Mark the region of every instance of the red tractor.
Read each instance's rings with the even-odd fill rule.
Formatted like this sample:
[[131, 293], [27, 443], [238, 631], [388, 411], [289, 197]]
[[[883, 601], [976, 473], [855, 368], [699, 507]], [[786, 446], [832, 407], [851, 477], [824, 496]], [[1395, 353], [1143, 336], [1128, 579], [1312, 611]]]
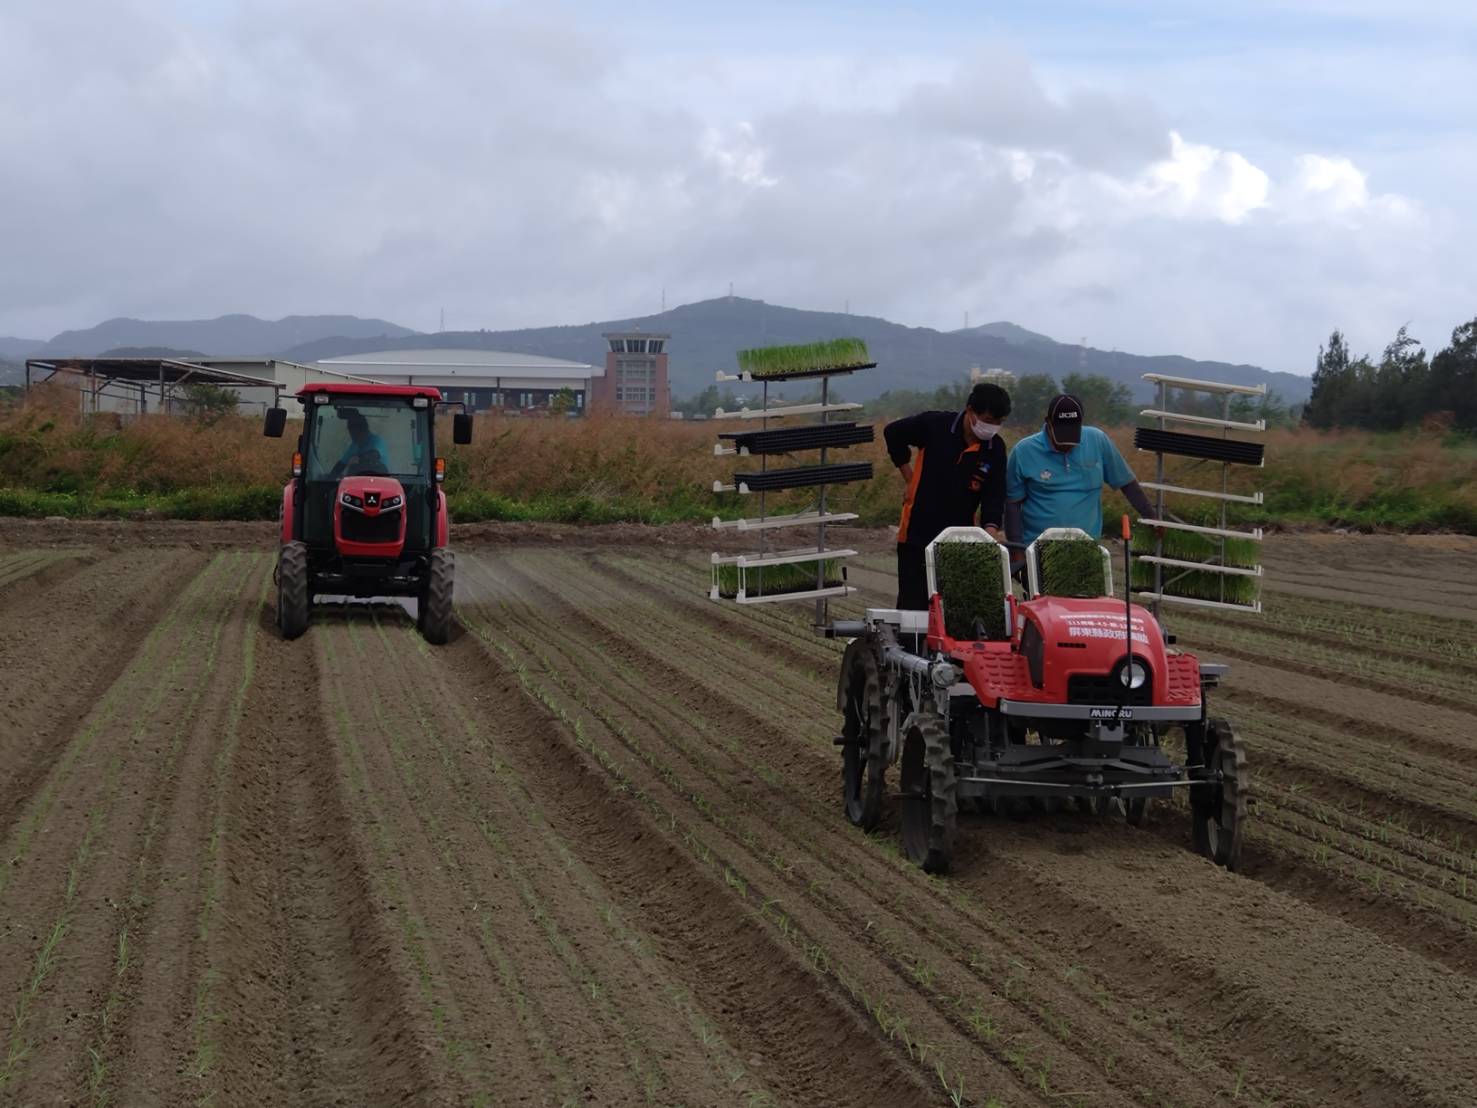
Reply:
[[[1227, 669], [1176, 649], [1150, 610], [1113, 598], [1108, 553], [1080, 531], [1050, 531], [1041, 538], [1083, 543], [1103, 562], [1095, 595], [1046, 595], [1041, 592], [1037, 543], [1026, 551], [1032, 598], [1020, 600], [1012, 592], [1008, 555], [1002, 545], [977, 528], [950, 528], [927, 549], [930, 605], [928, 612], [868, 609], [863, 620], [832, 624], [831, 635], [852, 638], [843, 657], [838, 688], [844, 805], [850, 821], [869, 831], [881, 820], [887, 766], [900, 763], [902, 840], [907, 857], [931, 873], [950, 868], [959, 807], [965, 802], [985, 811], [1026, 802], [1048, 809], [1067, 799], [1100, 816], [1119, 806], [1131, 824], [1141, 824], [1149, 801], [1188, 789], [1194, 848], [1230, 870], [1238, 865], [1247, 806], [1245, 755], [1229, 723], [1210, 714], [1207, 695]], [[947, 543], [976, 543], [973, 578], [949, 589], [940, 584], [935, 561]], [[973, 594], [989, 596], [985, 619], [948, 619], [950, 604], [961, 605]], [[1171, 729], [1182, 728], [1186, 757], [1179, 765], [1160, 744]], [[993, 577], [986, 590], [977, 588], [981, 576]]]
[[[315, 598], [320, 595], [363, 597], [415, 597], [419, 630], [431, 644], [445, 644], [451, 631], [454, 563], [448, 544], [449, 518], [444, 490], [445, 461], [435, 451], [434, 418], [444, 406], [438, 389], [415, 385], [309, 384], [296, 395], [304, 407], [304, 426], [292, 459], [292, 478], [283, 489], [277, 573], [279, 630], [286, 639], [296, 638], [306, 630]], [[282, 437], [286, 424], [286, 409], [269, 409], [263, 430], [268, 437]], [[462, 445], [471, 441], [471, 417], [464, 410], [454, 415], [453, 442]]]

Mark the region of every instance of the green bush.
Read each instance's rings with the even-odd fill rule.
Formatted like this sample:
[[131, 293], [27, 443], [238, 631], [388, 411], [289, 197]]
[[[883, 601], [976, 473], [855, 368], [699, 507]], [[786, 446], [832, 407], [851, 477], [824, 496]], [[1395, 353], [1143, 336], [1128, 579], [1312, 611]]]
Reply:
[[986, 638], [1006, 638], [1005, 589], [1001, 565], [1005, 549], [992, 542], [969, 542], [944, 540], [934, 546], [935, 583], [941, 598], [946, 634], [955, 639], [974, 639], [978, 637], [975, 629], [976, 621], [982, 622]]

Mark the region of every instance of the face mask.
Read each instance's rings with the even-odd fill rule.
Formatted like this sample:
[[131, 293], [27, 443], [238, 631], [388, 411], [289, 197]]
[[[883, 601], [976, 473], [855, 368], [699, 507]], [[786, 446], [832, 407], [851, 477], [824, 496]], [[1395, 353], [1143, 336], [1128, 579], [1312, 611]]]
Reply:
[[973, 432], [978, 439], [984, 442], [990, 441], [1000, 430], [1002, 425], [986, 423], [978, 420], [971, 420], [971, 427]]

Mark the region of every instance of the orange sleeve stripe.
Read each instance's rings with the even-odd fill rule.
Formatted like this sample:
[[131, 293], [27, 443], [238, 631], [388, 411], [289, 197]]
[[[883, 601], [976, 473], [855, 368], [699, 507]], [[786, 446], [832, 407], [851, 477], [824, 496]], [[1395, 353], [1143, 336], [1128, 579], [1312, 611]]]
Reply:
[[910, 517], [922, 472], [924, 461], [925, 449], [920, 447], [914, 464], [914, 468], [911, 480], [906, 491], [902, 507], [897, 539], [899, 543], [906, 542]]

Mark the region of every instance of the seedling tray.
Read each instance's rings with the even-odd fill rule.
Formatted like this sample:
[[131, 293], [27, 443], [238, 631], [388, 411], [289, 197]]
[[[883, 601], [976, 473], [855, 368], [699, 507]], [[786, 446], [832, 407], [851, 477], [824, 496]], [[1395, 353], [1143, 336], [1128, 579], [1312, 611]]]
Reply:
[[765, 455], [787, 453], [803, 450], [847, 446], [874, 441], [873, 425], [861, 425], [851, 422], [828, 424], [819, 424], [774, 430], [721, 433], [718, 438], [731, 441], [735, 449], [753, 455]]
[[872, 462], [860, 463], [832, 463], [748, 473], [735, 473], [734, 485], [747, 488], [749, 492], [764, 492], [829, 484], [836, 484], [869, 480], [874, 475]]
[[1140, 427], [1135, 430], [1135, 447], [1141, 450], [1253, 466], [1262, 466], [1264, 456], [1264, 444], [1246, 441]]

